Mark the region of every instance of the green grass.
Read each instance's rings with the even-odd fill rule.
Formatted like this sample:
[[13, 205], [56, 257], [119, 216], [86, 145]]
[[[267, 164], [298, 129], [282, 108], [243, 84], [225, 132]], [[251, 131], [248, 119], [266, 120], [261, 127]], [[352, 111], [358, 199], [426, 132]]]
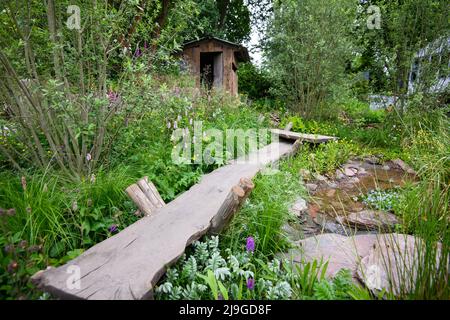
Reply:
[[436, 130], [419, 131], [411, 140], [409, 150], [411, 157], [418, 165], [421, 181], [405, 194], [401, 212], [407, 232], [414, 235], [423, 240], [423, 245], [417, 255], [419, 259], [417, 269], [417, 279], [408, 279], [414, 284], [412, 292], [408, 292], [406, 287], [402, 287], [401, 297], [411, 299], [443, 299], [448, 300], [450, 296], [450, 290], [448, 283], [450, 240], [449, 224], [450, 220], [450, 138], [448, 132], [448, 120], [444, 118]]
[[306, 192], [299, 179], [299, 175], [295, 165], [295, 159], [290, 159], [283, 161], [280, 165], [280, 171], [274, 174], [268, 175], [259, 174], [254, 181], [255, 187], [248, 201], [232, 222], [226, 233], [223, 236], [223, 247], [237, 249], [243, 246], [247, 237], [252, 236], [256, 238], [257, 248], [258, 252], [264, 255], [270, 256], [286, 247], [286, 242], [280, 232], [282, 225], [290, 218], [289, 209], [290, 205], [300, 196], [305, 196]]

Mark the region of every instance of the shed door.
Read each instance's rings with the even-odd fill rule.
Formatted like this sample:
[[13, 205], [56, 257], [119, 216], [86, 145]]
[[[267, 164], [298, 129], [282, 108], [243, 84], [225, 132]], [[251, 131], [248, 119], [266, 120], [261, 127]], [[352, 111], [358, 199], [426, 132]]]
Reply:
[[223, 52], [210, 52], [204, 53], [203, 51], [200, 55], [200, 63], [201, 79], [203, 84], [210, 88], [215, 87], [220, 88], [223, 84]]
[[220, 53], [216, 53], [214, 57], [214, 87], [219, 88], [221, 88], [223, 84], [223, 54], [221, 51]]

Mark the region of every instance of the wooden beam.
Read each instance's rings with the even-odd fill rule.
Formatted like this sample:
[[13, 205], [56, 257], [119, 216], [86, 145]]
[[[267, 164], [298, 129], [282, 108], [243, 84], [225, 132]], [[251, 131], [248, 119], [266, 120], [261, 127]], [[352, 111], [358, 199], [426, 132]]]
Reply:
[[320, 143], [324, 143], [332, 141], [336, 141], [339, 139], [336, 137], [329, 136], [310, 134], [306, 134], [293, 132], [285, 130], [277, 129], [271, 129], [272, 133], [277, 135], [282, 138], [289, 140], [299, 140], [307, 142], [316, 144]]
[[[32, 277], [32, 281], [41, 289], [61, 298], [80, 299], [151, 299], [153, 295], [153, 288], [168, 267], [177, 261], [184, 252], [185, 248], [208, 232], [214, 219], [219, 212], [225, 212], [223, 205], [229, 195], [229, 191], [240, 182], [242, 177], [253, 178], [262, 168], [289, 154], [292, 148], [292, 143], [280, 141], [267, 146], [249, 156], [250, 161], [234, 161], [204, 176], [200, 182], [168, 204], [136, 222], [117, 234], [94, 246], [75, 259], [62, 266], [41, 271]], [[73, 282], [74, 270], [79, 272], [80, 278]]]

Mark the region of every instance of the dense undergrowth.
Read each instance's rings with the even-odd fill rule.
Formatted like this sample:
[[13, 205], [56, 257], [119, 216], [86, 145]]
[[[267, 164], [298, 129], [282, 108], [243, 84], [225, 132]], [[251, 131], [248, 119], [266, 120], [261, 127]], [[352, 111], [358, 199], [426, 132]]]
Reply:
[[[138, 112], [126, 115], [126, 125], [119, 127], [103, 165], [90, 175], [80, 180], [74, 180], [54, 170], [44, 171], [32, 168], [19, 174], [10, 169], [2, 169], [0, 186], [1, 230], [0, 243], [3, 248], [1, 255], [0, 291], [2, 298], [36, 298], [42, 294], [33, 289], [28, 280], [31, 275], [49, 265], [59, 265], [75, 257], [86, 249], [121, 230], [139, 219], [135, 215], [136, 208], [123, 192], [126, 187], [144, 175], [154, 182], [165, 201], [170, 201], [196, 183], [202, 175], [215, 169], [220, 165], [177, 165], [170, 160], [173, 143], [170, 138], [174, 128], [192, 127], [194, 121], [202, 120], [204, 129], [254, 128], [270, 126], [270, 114], [277, 112], [281, 118], [280, 128], [293, 121], [293, 131], [337, 135], [340, 141], [315, 147], [303, 145], [296, 156], [282, 161], [276, 174], [259, 176], [255, 179], [256, 187], [247, 203], [217, 243], [202, 257], [196, 257], [196, 250], [207, 244], [197, 244], [192, 254], [188, 253], [168, 274], [158, 290], [160, 298], [207, 298], [254, 299], [289, 298], [293, 299], [330, 298], [361, 299], [374, 298], [364, 289], [350, 285], [348, 275], [344, 272], [334, 281], [323, 279], [317, 265], [294, 271], [275, 258], [275, 254], [289, 247], [280, 231], [282, 225], [291, 218], [288, 207], [300, 195], [307, 195], [300, 178], [301, 169], [319, 173], [332, 173], [340, 165], [355, 156], [378, 155], [384, 160], [401, 158], [410, 163], [419, 173], [420, 183], [401, 191], [395, 212], [404, 222], [402, 231], [419, 236], [426, 240], [427, 250], [421, 265], [421, 272], [415, 292], [403, 292], [401, 298], [446, 298], [448, 294], [446, 266], [431, 263], [438, 253], [435, 244], [441, 241], [443, 261], [448, 259], [449, 234], [448, 229], [449, 172], [448, 119], [443, 116], [430, 115], [417, 126], [407, 126], [407, 115], [400, 119], [396, 113], [384, 111], [370, 111], [367, 105], [352, 99], [340, 106], [338, 115], [335, 119], [317, 121], [302, 118], [283, 109], [267, 111], [254, 104], [246, 104], [224, 94], [194, 91], [188, 78], [170, 78], [153, 82], [152, 94], [133, 101]], [[185, 269], [194, 267], [193, 257], [199, 258], [195, 282]], [[254, 253], [246, 253], [245, 245], [250, 236], [255, 242]], [[218, 268], [229, 268], [223, 275], [210, 276]], [[220, 267], [211, 267], [212, 259], [218, 259]], [[185, 275], [175, 281], [177, 273]]]
[[[285, 114], [281, 127], [292, 121], [294, 131], [335, 135], [340, 137], [340, 141], [314, 147], [303, 144], [295, 157], [281, 161], [278, 174], [270, 175], [259, 175], [255, 180], [256, 187], [247, 203], [222, 236], [219, 248], [223, 258], [221, 266], [224, 275], [216, 277], [219, 284], [211, 284], [211, 280], [206, 280], [210, 271], [218, 270], [207, 262], [190, 281], [174, 279], [173, 274], [183, 273], [197, 255], [188, 253], [171, 271], [158, 288], [159, 298], [171, 299], [188, 295], [187, 290], [195, 290], [188, 284], [199, 283], [202, 289], [195, 298], [214, 298], [207, 286], [219, 287], [215, 292], [225, 299], [256, 298], [304, 299], [326, 297], [325, 291], [330, 299], [344, 298], [349, 299], [447, 299], [450, 295], [448, 288], [448, 273], [449, 235], [448, 231], [449, 213], [448, 119], [443, 115], [429, 114], [424, 117], [418, 128], [407, 128], [404, 124], [409, 114], [400, 119], [397, 114], [382, 110], [373, 112], [362, 102], [357, 108], [353, 99], [348, 106], [343, 106], [341, 117], [332, 121], [322, 121], [306, 120], [294, 115]], [[414, 283], [414, 291], [407, 284], [400, 284], [401, 292], [396, 296], [391, 293], [382, 293], [374, 295], [362, 287], [349, 285], [339, 297], [332, 293], [340, 286], [331, 281], [322, 279], [311, 270], [302, 270], [299, 277], [311, 277], [313, 285], [309, 292], [299, 282], [297, 276], [293, 276], [284, 294], [273, 296], [264, 291], [267, 274], [258, 276], [260, 291], [255, 291], [255, 276], [253, 272], [245, 277], [225, 261], [245, 252], [245, 245], [249, 238], [254, 239], [256, 245], [251, 257], [260, 262], [255, 266], [246, 260], [251, 270], [266, 271], [265, 264], [279, 263], [275, 255], [289, 246], [281, 232], [282, 224], [293, 218], [288, 209], [298, 196], [305, 196], [306, 192], [301, 182], [301, 172], [305, 169], [313, 173], [330, 174], [352, 157], [362, 157], [375, 155], [383, 161], [401, 158], [413, 165], [419, 176], [419, 182], [382, 195], [370, 194], [366, 198], [372, 207], [395, 212], [402, 222], [396, 232], [414, 235], [425, 240], [425, 246], [418, 246], [417, 278], [408, 275], [404, 282]], [[271, 275], [276, 283], [281, 283], [286, 279]], [[284, 274], [288, 277], [292, 276], [292, 270], [285, 269]], [[419, 133], [412, 135], [407, 131], [416, 129]], [[335, 281], [342, 281], [340, 274]], [[269, 282], [271, 290], [276, 290]]]

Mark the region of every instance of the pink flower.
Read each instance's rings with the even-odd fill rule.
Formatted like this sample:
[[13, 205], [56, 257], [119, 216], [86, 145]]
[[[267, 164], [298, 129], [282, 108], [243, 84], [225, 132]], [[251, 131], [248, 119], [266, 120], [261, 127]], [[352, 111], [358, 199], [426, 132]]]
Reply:
[[119, 96], [119, 94], [114, 92], [110, 90], [107, 95], [108, 95], [108, 97], [110, 104], [112, 104], [116, 102]]

